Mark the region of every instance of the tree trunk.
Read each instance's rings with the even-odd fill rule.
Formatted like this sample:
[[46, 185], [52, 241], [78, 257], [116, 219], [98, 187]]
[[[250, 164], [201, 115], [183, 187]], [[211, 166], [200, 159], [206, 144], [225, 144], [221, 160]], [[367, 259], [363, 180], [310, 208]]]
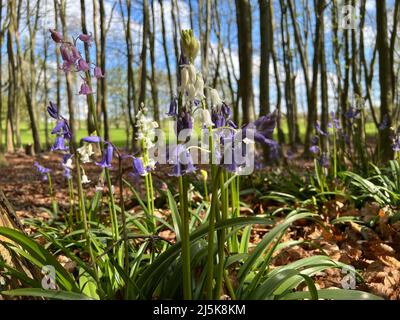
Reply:
[[162, 42], [167, 70], [169, 89], [170, 94], [170, 98], [172, 101], [174, 92], [173, 87], [171, 71], [170, 66], [168, 50], [167, 45], [166, 35], [165, 22], [164, 13], [163, 0], [159, 0], [159, 2], [161, 13], [161, 17], [162, 37]]
[[[72, 91], [73, 87], [72, 79], [72, 75], [70, 73], [66, 73], [66, 86], [68, 101], [69, 123], [70, 128], [72, 135], [71, 144], [75, 146], [76, 138], [75, 111], [73, 97], [74, 95]], [[64, 39], [68, 39], [68, 32], [66, 18], [66, 0], [61, 0], [60, 5], [60, 10], [59, 14], [61, 19], [62, 29]]]
[[392, 88], [392, 67], [390, 64], [390, 54], [388, 40], [387, 17], [386, 4], [386, 0], [376, 0], [376, 11], [377, 33], [377, 45], [379, 56], [379, 72], [380, 94], [380, 99], [381, 107], [380, 105], [381, 123], [386, 116], [388, 125], [382, 130], [380, 130], [379, 140], [380, 146], [380, 160], [384, 163], [393, 158], [393, 151], [389, 142], [391, 138], [390, 135], [390, 129], [392, 122], [393, 95]]
[[155, 36], [156, 28], [155, 21], [154, 0], [152, 0], [151, 4], [152, 18], [152, 30], [148, 29], [149, 33], [150, 52], [151, 62], [151, 69], [152, 73], [151, 76], [152, 80], [151, 85], [151, 91], [153, 104], [153, 108], [154, 120], [158, 122], [160, 121], [160, 115], [158, 99], [158, 93], [157, 78], [156, 69], [155, 46]]
[[[101, 54], [100, 58], [101, 62], [100, 63], [102, 71], [106, 74], [106, 26], [105, 15], [104, 0], [99, 0], [100, 22], [100, 40]], [[100, 80], [101, 86], [101, 110], [103, 114], [103, 119], [104, 139], [108, 141], [110, 139], [109, 132], [108, 114], [107, 105], [107, 83], [105, 77]]]
[[242, 105], [243, 121], [245, 123], [249, 123], [255, 119], [254, 100], [252, 78], [252, 16], [251, 5], [248, 0], [236, 0], [237, 27], [238, 31], [239, 61], [240, 76], [239, 85], [239, 92]]
[[139, 105], [142, 103], [146, 103], [146, 90], [147, 68], [147, 38], [149, 31], [149, 22], [148, 1], [144, 0], [142, 9], [143, 15], [143, 24], [142, 43], [142, 47], [140, 59], [141, 62], [140, 67], [140, 87], [138, 103]]
[[260, 92], [260, 98], [259, 96], [260, 105], [259, 116], [262, 116], [270, 112], [269, 93], [269, 69], [271, 48], [273, 39], [273, 35], [271, 32], [269, 20], [272, 18], [269, 15], [269, 4], [270, 0], [259, 0], [260, 18], [260, 36], [261, 48], [260, 57], [261, 55], [260, 68], [259, 82]]
[[[95, 131], [96, 130], [93, 118], [92, 111], [90, 107], [92, 105], [94, 105], [94, 98], [92, 94], [86, 96], [87, 102], [88, 111], [87, 114], [87, 127], [88, 133], [89, 135]], [[88, 32], [86, 22], [86, 13], [85, 6], [86, 8], [85, 0], [80, 0], [81, 15], [81, 19], [82, 33], [84, 34], [88, 34]], [[84, 43], [85, 58], [86, 62], [90, 65], [90, 58], [89, 47], [87, 43]], [[90, 76], [86, 76], [86, 80], [89, 86], [92, 88], [91, 78]]]

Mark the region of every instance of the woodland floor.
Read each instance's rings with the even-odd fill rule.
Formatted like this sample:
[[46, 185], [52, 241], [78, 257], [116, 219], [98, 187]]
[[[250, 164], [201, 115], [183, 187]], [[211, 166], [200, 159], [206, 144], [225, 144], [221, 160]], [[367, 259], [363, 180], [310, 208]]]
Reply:
[[[354, 266], [362, 275], [364, 282], [357, 282], [357, 289], [367, 291], [381, 296], [387, 299], [400, 299], [400, 222], [393, 224], [388, 224], [383, 210], [373, 203], [367, 203], [363, 208], [357, 209], [340, 199], [328, 201], [324, 208], [320, 209], [326, 230], [318, 224], [308, 221], [301, 221], [291, 227], [282, 241], [305, 240], [301, 245], [294, 246], [275, 255], [273, 266], [284, 265], [302, 258], [318, 254], [326, 254], [334, 259]], [[5, 155], [6, 164], [0, 167], [0, 187], [10, 202], [14, 207], [19, 218], [23, 221], [28, 218], [47, 220], [51, 219], [50, 215], [44, 208], [50, 209], [51, 205], [51, 200], [48, 194], [48, 184], [40, 179], [33, 164], [37, 160], [43, 165], [52, 169], [55, 195], [60, 208], [68, 208], [69, 204], [67, 184], [60, 168], [60, 162], [61, 156], [56, 154], [44, 154], [40, 158], [18, 153]], [[337, 287], [342, 288], [341, 282], [346, 274], [339, 269], [331, 269], [314, 277], [318, 288]], [[380, 215], [380, 222], [373, 228], [362, 227], [352, 222], [333, 226], [328, 222], [339, 216], [352, 216], [356, 215], [364, 219], [374, 216]], [[268, 205], [256, 201], [250, 197], [241, 199], [250, 204], [255, 212], [269, 211]], [[253, 229], [252, 242], [256, 244], [269, 229], [265, 227], [256, 226]], [[91, 179], [99, 174], [99, 168], [93, 165], [85, 166], [87, 176]], [[139, 207], [135, 201], [129, 199], [126, 207], [132, 215]], [[164, 177], [160, 173], [156, 183], [156, 189], [165, 187]], [[160, 235], [174, 242], [174, 234], [169, 231], [163, 231]], [[89, 185], [85, 185], [85, 189], [94, 191], [95, 181]], [[157, 214], [168, 215], [168, 209], [162, 209]], [[66, 257], [60, 255], [59, 260], [65, 262]], [[250, 214], [247, 210], [243, 210], [242, 214]], [[27, 232], [35, 231], [27, 228]], [[158, 207], [168, 207], [162, 204]], [[277, 216], [277, 223], [281, 220]], [[118, 188], [114, 191], [118, 194]]]

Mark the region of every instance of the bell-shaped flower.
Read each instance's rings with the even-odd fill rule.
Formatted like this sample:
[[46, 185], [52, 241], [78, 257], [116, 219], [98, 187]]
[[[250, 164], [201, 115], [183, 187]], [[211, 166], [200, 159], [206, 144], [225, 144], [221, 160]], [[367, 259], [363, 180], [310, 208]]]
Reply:
[[95, 65], [94, 72], [94, 77], [98, 79], [103, 78], [104, 78], [104, 75], [100, 67], [96, 66]]
[[62, 151], [68, 150], [68, 147], [65, 146], [65, 141], [63, 136], [59, 135], [58, 134], [55, 140], [54, 144], [51, 149], [51, 151], [61, 150]]
[[60, 32], [59, 32], [54, 29], [49, 29], [51, 37], [56, 43], [60, 43], [63, 42], [63, 37]]
[[34, 162], [34, 166], [36, 167], [38, 174], [39, 172], [42, 176], [42, 180], [46, 181], [47, 179], [48, 181], [48, 177], [47, 175], [51, 170], [48, 168], [41, 166], [38, 162]]
[[217, 107], [221, 106], [223, 102], [219, 95], [217, 90], [215, 89], [210, 89], [210, 95], [211, 103], [212, 107]]
[[90, 46], [93, 40], [92, 37], [92, 33], [88, 34], [80, 34], [78, 38], [83, 42], [88, 44]]
[[169, 108], [169, 110], [167, 114], [169, 116], [177, 116], [178, 100], [176, 97], [174, 97], [171, 102]]
[[64, 168], [73, 169], [72, 160], [72, 155], [70, 154], [65, 154], [63, 158], [62, 165]]
[[112, 161], [114, 149], [112, 145], [109, 143], [107, 143], [106, 148], [105, 146], [103, 158], [101, 162], [95, 162], [95, 164], [103, 168], [111, 168], [112, 166]]
[[202, 121], [204, 126], [207, 127], [213, 127], [214, 124], [213, 124], [209, 110], [205, 109], [202, 109]]
[[78, 60], [77, 67], [77, 71], [80, 71], [85, 72], [89, 70], [90, 68], [88, 64], [85, 60], [81, 58], [81, 59]]
[[81, 147], [77, 149], [77, 151], [80, 155], [81, 162], [83, 163], [87, 163], [91, 162], [90, 157], [94, 154], [92, 145], [90, 143], [86, 143]]
[[86, 81], [84, 81], [81, 85], [79, 93], [81, 95], [88, 95], [93, 94], [93, 91], [92, 90]]
[[49, 102], [50, 106], [47, 107], [48, 115], [49, 113], [50, 117], [55, 118], [53, 119], [58, 119], [59, 117], [59, 113], [57, 105], [51, 101]]
[[275, 128], [276, 124], [276, 113], [275, 112], [261, 117], [255, 121], [250, 123], [243, 127], [245, 135], [247, 130], [253, 130], [254, 136], [254, 140], [260, 143], [262, 143], [267, 145], [274, 146], [278, 144], [273, 140], [272, 141], [273, 132]]
[[132, 160], [133, 168], [132, 174], [136, 176], [141, 175], [139, 176], [144, 176], [148, 174], [148, 171], [145, 169], [144, 164], [142, 159], [140, 158], [133, 157], [133, 162]]

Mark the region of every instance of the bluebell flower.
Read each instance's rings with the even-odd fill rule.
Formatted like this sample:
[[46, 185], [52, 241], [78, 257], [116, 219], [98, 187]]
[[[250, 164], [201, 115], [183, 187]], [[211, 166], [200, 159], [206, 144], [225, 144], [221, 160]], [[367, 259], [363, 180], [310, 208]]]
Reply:
[[360, 109], [355, 109], [357, 108], [350, 107], [349, 110], [344, 113], [344, 115], [347, 119], [352, 120], [353, 120], [358, 117], [361, 111]]
[[53, 119], [58, 119], [59, 117], [59, 111], [57, 105], [51, 101], [50, 102], [49, 101], [50, 105], [50, 106], [47, 107], [48, 115], [49, 113], [50, 117], [55, 118]]
[[316, 145], [312, 145], [314, 146], [311, 146], [309, 150], [314, 154], [316, 154], [316, 155], [320, 153], [320, 148]]
[[148, 172], [149, 171], [145, 169], [142, 159], [134, 157], [133, 158], [133, 170], [132, 174], [135, 176], [139, 175], [141, 176], [145, 176]]
[[393, 151], [395, 152], [399, 152], [400, 150], [400, 128], [398, 128], [396, 134], [393, 139], [392, 148]]
[[255, 121], [248, 124], [243, 127], [243, 130], [246, 136], [246, 129], [250, 129], [254, 130], [254, 140], [261, 143], [271, 146], [276, 146], [277, 142], [273, 140], [273, 132], [275, 128], [276, 124], [276, 113], [275, 112], [261, 117]]
[[379, 126], [379, 130], [381, 130], [381, 131], [386, 129], [388, 127], [389, 123], [389, 119], [387, 115], [384, 115], [382, 121]]
[[328, 134], [323, 131], [322, 130], [319, 122], [317, 121], [315, 125], [315, 128], [318, 134], [320, 134], [322, 136], [327, 136]]
[[193, 163], [193, 160], [189, 151], [181, 144], [177, 144], [169, 155], [169, 162], [173, 164], [173, 168], [172, 173], [168, 174], [171, 176], [182, 176], [182, 175], [194, 172], [196, 168]]
[[167, 114], [169, 116], [177, 116], [178, 100], [176, 97], [174, 97], [171, 102], [169, 108], [169, 110]]
[[187, 111], [185, 110], [181, 112], [177, 119], [177, 135], [179, 135], [179, 134], [182, 130], [187, 129], [191, 130], [193, 127], [193, 120], [190, 113]]
[[102, 140], [102, 138], [97, 136], [89, 136], [82, 138], [82, 141], [90, 143], [100, 143]]
[[311, 144], [314, 145], [318, 144], [319, 137], [318, 136], [314, 136], [311, 141]]
[[71, 173], [71, 169], [70, 169], [66, 167], [67, 168], [64, 168], [63, 176], [68, 180], [70, 180], [72, 177]]
[[48, 168], [41, 166], [38, 162], [34, 162], [34, 166], [37, 168], [37, 172], [41, 174], [42, 176], [42, 180], [46, 180], [48, 179], [47, 175], [51, 170]]
[[61, 150], [62, 151], [68, 150], [68, 147], [65, 146], [65, 141], [63, 136], [59, 135], [56, 136], [55, 142], [51, 149], [51, 151]]
[[114, 148], [111, 143], [107, 143], [106, 148], [105, 146], [103, 158], [101, 162], [96, 162], [94, 163], [102, 168], [111, 168], [112, 166], [112, 160], [113, 156]]
[[340, 129], [340, 121], [339, 119], [335, 117], [335, 113], [333, 112], [331, 112], [332, 122], [331, 121], [328, 125], [329, 128], [332, 128], [334, 125], [337, 130]]
[[322, 155], [319, 161], [320, 165], [325, 168], [329, 168], [330, 163], [329, 159], [325, 153], [323, 154]]

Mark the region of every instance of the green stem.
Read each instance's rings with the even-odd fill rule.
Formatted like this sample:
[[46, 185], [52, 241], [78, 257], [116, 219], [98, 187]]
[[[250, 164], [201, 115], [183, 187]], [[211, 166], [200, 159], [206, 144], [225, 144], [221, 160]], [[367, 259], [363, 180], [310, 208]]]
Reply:
[[52, 178], [50, 172], [47, 173], [47, 174], [49, 186], [49, 193], [51, 200], [53, 212], [53, 213], [56, 217], [58, 214], [58, 209], [57, 202], [55, 200], [52, 183]]
[[[121, 157], [119, 157], [119, 180], [120, 202], [121, 214], [123, 226], [124, 248], [124, 254], [125, 258], [124, 269], [126, 275], [129, 275], [129, 253], [128, 242], [127, 229], [125, 212], [124, 203], [123, 181], [122, 161]], [[129, 282], [127, 282], [126, 285], [125, 295], [126, 299], [128, 299], [129, 293]]]
[[[224, 271], [225, 255], [224, 248], [225, 250], [225, 229], [220, 229], [217, 231], [218, 245], [218, 265], [216, 279], [215, 291], [214, 295], [214, 299], [219, 299], [221, 295], [223, 275]], [[227, 219], [228, 205], [227, 201], [228, 199], [226, 190], [224, 186], [226, 180], [224, 172], [219, 176], [220, 181], [221, 199], [221, 211], [217, 211], [216, 219], [218, 223]]]
[[96, 261], [91, 244], [91, 237], [90, 233], [87, 219], [86, 210], [85, 199], [83, 191], [81, 179], [81, 175], [80, 162], [78, 157], [75, 157], [76, 160], [77, 176], [78, 196], [80, 204], [82, 215], [82, 220], [84, 229], [84, 233], [86, 242], [87, 249], [89, 253], [91, 261], [94, 267], [94, 271], [96, 279], [95, 279], [97, 283], [97, 287], [100, 292], [102, 291], [101, 287], [101, 283], [99, 278], [98, 271], [97, 267], [95, 265], [95, 261]]
[[181, 236], [182, 250], [182, 260], [183, 282], [183, 295], [185, 300], [192, 300], [191, 274], [190, 255], [190, 241], [189, 224], [190, 222], [188, 208], [188, 201], [187, 196], [188, 190], [187, 185], [187, 181], [186, 177], [179, 176], [179, 182], [180, 204], [182, 224]]
[[209, 217], [208, 245], [207, 266], [206, 291], [206, 298], [210, 300], [212, 299], [213, 290], [214, 272], [214, 241], [215, 227], [216, 213], [218, 202], [218, 195], [219, 181], [221, 173], [221, 167], [218, 167], [215, 178], [213, 179], [211, 205]]

